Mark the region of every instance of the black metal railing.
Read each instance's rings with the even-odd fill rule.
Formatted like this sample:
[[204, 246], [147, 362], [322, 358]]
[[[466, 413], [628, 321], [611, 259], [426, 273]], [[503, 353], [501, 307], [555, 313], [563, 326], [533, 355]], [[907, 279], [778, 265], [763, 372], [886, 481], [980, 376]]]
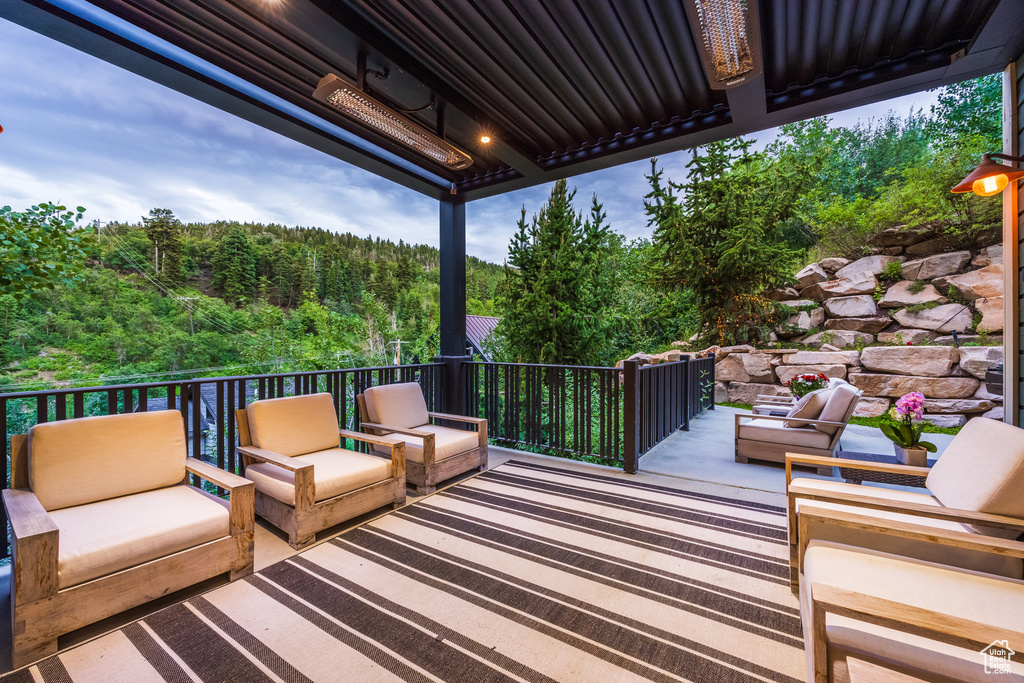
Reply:
[[467, 362], [463, 364], [466, 410], [469, 415], [488, 419], [488, 436], [499, 444], [529, 447], [553, 454], [567, 453], [603, 461], [622, 462], [622, 393], [616, 368], [508, 363]]
[[641, 367], [636, 361], [626, 361], [622, 368], [590, 367], [533, 364], [471, 362], [463, 364], [464, 404], [467, 414], [488, 419], [489, 436], [499, 444], [527, 448], [554, 455], [569, 454], [589, 460], [619, 464], [628, 472], [635, 472], [641, 456], [678, 429], [688, 430], [690, 420], [714, 405], [714, 359], [684, 360], [679, 362]]
[[714, 390], [714, 359], [697, 359], [665, 364], [643, 366], [638, 373], [639, 416], [638, 457], [644, 454], [679, 428], [689, 432], [689, 421], [708, 408], [713, 408]]
[[[339, 416], [339, 426], [358, 431], [361, 423], [354, 397], [370, 386], [413, 381], [420, 382], [429, 410], [440, 408], [443, 388], [441, 363], [413, 365], [300, 372], [284, 374], [206, 378], [183, 381], [76, 388], [14, 393], [0, 393], [0, 433], [4, 434], [4, 453], [8, 483], [10, 479], [10, 437], [14, 434], [23, 434], [36, 424], [73, 418], [175, 408], [181, 412], [187, 429], [189, 455], [202, 459], [230, 472], [241, 473], [235, 447], [237, 443], [234, 411], [255, 400], [324, 392], [330, 393]], [[0, 505], [0, 528], [6, 528], [6, 513]], [[3, 542], [0, 557], [6, 557], [10, 549]]]

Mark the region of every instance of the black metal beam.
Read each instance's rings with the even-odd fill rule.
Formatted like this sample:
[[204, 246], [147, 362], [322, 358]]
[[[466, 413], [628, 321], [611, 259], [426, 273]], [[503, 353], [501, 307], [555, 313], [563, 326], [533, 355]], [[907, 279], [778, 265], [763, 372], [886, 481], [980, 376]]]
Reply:
[[455, 195], [440, 201], [440, 344], [439, 351], [442, 356], [465, 356], [466, 350], [466, 208], [464, 200]]

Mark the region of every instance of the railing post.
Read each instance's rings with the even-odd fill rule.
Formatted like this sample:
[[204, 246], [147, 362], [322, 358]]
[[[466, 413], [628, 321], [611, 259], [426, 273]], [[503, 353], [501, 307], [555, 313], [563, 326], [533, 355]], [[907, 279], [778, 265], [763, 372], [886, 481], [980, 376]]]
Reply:
[[624, 403], [624, 454], [623, 459], [625, 472], [632, 474], [638, 471], [640, 427], [639, 361], [634, 360], [627, 360], [623, 362]]
[[682, 431], [690, 431], [690, 426], [691, 408], [690, 404], [691, 392], [691, 388], [694, 378], [693, 368], [689, 361], [688, 356], [681, 359], [682, 364], [683, 386], [682, 394], [683, 408], [683, 415], [684, 419], [682, 427]]

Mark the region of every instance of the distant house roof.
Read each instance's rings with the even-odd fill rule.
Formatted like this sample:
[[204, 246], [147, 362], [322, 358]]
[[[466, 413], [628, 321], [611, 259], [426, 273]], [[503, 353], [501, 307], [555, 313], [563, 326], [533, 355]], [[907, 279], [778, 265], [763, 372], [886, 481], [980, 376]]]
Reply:
[[474, 351], [488, 361], [491, 361], [490, 355], [483, 350], [483, 343], [487, 336], [492, 333], [501, 318], [485, 316], [466, 315], [466, 331], [467, 341]]

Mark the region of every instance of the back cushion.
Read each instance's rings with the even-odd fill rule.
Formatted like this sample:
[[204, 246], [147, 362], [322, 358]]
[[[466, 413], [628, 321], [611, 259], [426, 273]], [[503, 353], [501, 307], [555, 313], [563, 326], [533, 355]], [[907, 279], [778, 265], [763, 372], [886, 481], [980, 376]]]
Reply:
[[37, 425], [30, 430], [28, 464], [30, 487], [46, 510], [50, 511], [175, 485], [184, 479], [187, 453], [183, 419], [180, 412], [173, 410], [80, 418]]
[[[1024, 430], [992, 419], [979, 417], [969, 420], [941, 455], [927, 477], [927, 488], [944, 506], [954, 508], [1024, 519]], [[977, 527], [981, 533], [1006, 537], [1016, 536], [1017, 532], [1001, 531]]]
[[410, 429], [429, 423], [429, 417], [422, 391], [418, 383], [410, 382], [368, 388], [363, 394], [367, 412], [371, 422], [396, 427]]
[[[787, 413], [788, 418], [818, 419], [832, 391], [830, 388], [824, 388], [809, 393], [800, 398]], [[797, 419], [790, 419], [785, 422], [784, 426], [792, 428], [797, 428], [807, 426], [807, 422]]]
[[252, 445], [290, 457], [338, 447], [340, 439], [338, 419], [330, 393], [318, 394], [255, 401], [246, 408]]
[[[832, 392], [820, 414], [819, 419], [832, 422], [845, 422], [852, 413], [861, 393], [850, 384], [841, 384], [831, 388]], [[814, 425], [817, 430], [834, 436], [840, 427], [828, 425]]]

